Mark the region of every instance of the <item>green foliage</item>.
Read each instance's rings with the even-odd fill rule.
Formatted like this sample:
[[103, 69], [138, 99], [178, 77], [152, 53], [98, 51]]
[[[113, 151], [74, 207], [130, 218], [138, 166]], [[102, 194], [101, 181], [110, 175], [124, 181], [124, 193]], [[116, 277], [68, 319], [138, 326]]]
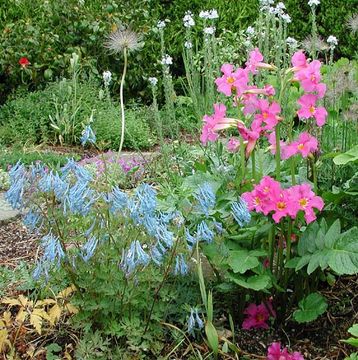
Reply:
[[342, 340], [342, 341], [356, 347], [358, 347], [358, 324], [354, 324], [353, 326], [348, 329], [348, 331], [353, 337], [348, 338], [350, 339]]
[[295, 320], [300, 323], [308, 322], [312, 321], [316, 319], [326, 311], [328, 305], [325, 299], [321, 294], [317, 293], [312, 293], [299, 302], [299, 310], [297, 310], [292, 314]]
[[333, 162], [337, 165], [344, 165], [350, 162], [354, 162], [358, 160], [358, 145], [357, 145], [345, 153], [336, 156], [333, 160]]
[[339, 218], [328, 228], [324, 218], [320, 223], [316, 222], [309, 225], [303, 234], [298, 245], [298, 253], [302, 258], [296, 258], [291, 260], [291, 264], [295, 267], [296, 271], [300, 270], [307, 265], [307, 273], [311, 274], [318, 268], [325, 270], [328, 266], [335, 272], [340, 275], [347, 274], [351, 275], [358, 273], [358, 245], [356, 240], [358, 235], [358, 228], [354, 227], [343, 233], [341, 233]]

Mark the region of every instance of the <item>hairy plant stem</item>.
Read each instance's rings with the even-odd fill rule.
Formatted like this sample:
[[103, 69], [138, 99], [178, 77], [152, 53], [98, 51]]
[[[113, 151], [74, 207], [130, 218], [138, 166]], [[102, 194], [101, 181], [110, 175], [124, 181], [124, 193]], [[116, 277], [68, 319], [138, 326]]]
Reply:
[[279, 181], [280, 179], [280, 170], [281, 172], [280, 165], [281, 158], [280, 143], [280, 123], [278, 123], [275, 130], [276, 140], [276, 151], [275, 155], [276, 167], [276, 180]]
[[125, 124], [124, 100], [123, 91], [125, 78], [127, 70], [128, 61], [127, 56], [127, 48], [124, 48], [123, 52], [124, 60], [124, 64], [122, 76], [120, 86], [120, 97], [121, 117], [121, 134], [120, 143], [118, 151], [117, 160], [119, 160], [123, 145], [124, 140]]
[[275, 233], [275, 229], [274, 225], [272, 225], [269, 231], [268, 243], [269, 247], [269, 263], [271, 272], [273, 271], [273, 267], [274, 251], [274, 243]]

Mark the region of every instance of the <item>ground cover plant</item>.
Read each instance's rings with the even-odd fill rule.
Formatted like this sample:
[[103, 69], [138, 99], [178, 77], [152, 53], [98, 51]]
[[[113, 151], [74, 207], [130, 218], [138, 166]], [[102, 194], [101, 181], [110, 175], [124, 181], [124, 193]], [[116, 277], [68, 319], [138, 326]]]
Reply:
[[[122, 12], [122, 5], [67, 1], [75, 19], [96, 9], [98, 16], [87, 30], [87, 19], [74, 25], [91, 32], [90, 41], [64, 52], [57, 43], [61, 62], [46, 70], [45, 82], [35, 76], [37, 69], [43, 71], [49, 59], [42, 53], [45, 65], [39, 67], [23, 53], [18, 63], [22, 84], [0, 107], [0, 189], [7, 202], [20, 213], [21, 221], [0, 222], [0, 354], [9, 359], [250, 359], [287, 360], [356, 358], [358, 311], [357, 139], [358, 69], [356, 54], [347, 50], [356, 35], [356, 13], [345, 14], [351, 34], [339, 32], [325, 34], [323, 24], [330, 18], [329, 1], [310, 0], [299, 9], [296, 4], [261, 0], [257, 3], [246, 2], [230, 28], [230, 8], [217, 1], [207, 8], [176, 2], [169, 6], [161, 4], [150, 13], [145, 11], [146, 2], [138, 2], [151, 29], [139, 33], [135, 21], [131, 27], [119, 20], [138, 15], [139, 8]], [[54, 3], [48, 2], [39, 26], [55, 31]], [[19, 11], [28, 11], [14, 5], [0, 14], [9, 21]], [[137, 62], [144, 58], [149, 62], [155, 55], [158, 61], [139, 70]], [[305, 26], [297, 30], [300, 15], [305, 17]], [[110, 59], [115, 59], [114, 67], [100, 67]], [[103, 10], [110, 18], [107, 24], [101, 18]], [[301, 33], [300, 42], [292, 37], [293, 32]], [[17, 73], [8, 72], [16, 85]], [[23, 90], [31, 82], [34, 91]], [[108, 30], [113, 17], [116, 26]], [[180, 33], [170, 33], [180, 25]], [[142, 91], [133, 98], [134, 89]], [[156, 50], [148, 55], [148, 46]], [[146, 98], [146, 106], [137, 98]], [[92, 61], [93, 51], [99, 62]]]

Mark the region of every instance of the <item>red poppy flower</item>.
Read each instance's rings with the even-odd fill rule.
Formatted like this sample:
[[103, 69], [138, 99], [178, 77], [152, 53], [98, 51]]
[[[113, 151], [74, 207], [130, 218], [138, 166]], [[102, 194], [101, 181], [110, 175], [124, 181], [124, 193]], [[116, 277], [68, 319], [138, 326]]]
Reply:
[[22, 68], [26, 68], [29, 64], [30, 66], [30, 61], [25, 57], [21, 57], [23, 58], [20, 58], [19, 62], [18, 62]]

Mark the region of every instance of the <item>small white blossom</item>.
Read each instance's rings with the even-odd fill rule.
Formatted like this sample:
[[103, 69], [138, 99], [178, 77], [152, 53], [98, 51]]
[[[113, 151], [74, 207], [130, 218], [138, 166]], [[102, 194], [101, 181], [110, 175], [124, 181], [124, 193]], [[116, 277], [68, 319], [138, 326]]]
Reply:
[[216, 28], [212, 26], [211, 27], [207, 27], [203, 29], [204, 34], [209, 35], [213, 35], [215, 32]]
[[209, 13], [208, 18], [212, 20], [219, 18], [219, 17], [218, 13], [216, 9], [213, 9], [209, 11]]
[[268, 13], [275, 15], [276, 13], [276, 8], [272, 7], [270, 7], [267, 9]]
[[188, 10], [185, 14], [184, 18], [183, 19], [184, 26], [188, 28], [195, 26], [195, 22], [193, 18], [193, 14], [189, 11]]
[[281, 19], [286, 23], [288, 24], [292, 22], [290, 21], [292, 21], [290, 16], [289, 15], [284, 13], [284, 14], [281, 15]]
[[149, 77], [148, 80], [151, 85], [152, 87], [153, 85], [153, 87], [157, 85], [158, 81], [159, 80], [155, 77]]
[[247, 35], [252, 36], [255, 34], [255, 30], [254, 27], [249, 26], [246, 30]]
[[104, 71], [102, 75], [102, 76], [104, 83], [105, 86], [108, 87], [112, 79], [112, 73], [109, 71]]
[[161, 20], [159, 20], [157, 24], [157, 28], [160, 29], [161, 29], [165, 28], [166, 24], [165, 21]]
[[187, 40], [184, 44], [184, 47], [188, 49], [191, 49], [193, 46], [192, 42], [188, 41]]
[[286, 42], [288, 46], [292, 49], [296, 49], [298, 47], [298, 43], [297, 40], [291, 37], [287, 37]]
[[202, 11], [199, 13], [199, 17], [205, 19], [209, 19], [210, 13], [209, 11]]
[[333, 49], [338, 45], [338, 41], [336, 37], [332, 35], [330, 35], [327, 39], [327, 43], [329, 44], [331, 49]]
[[308, 4], [310, 7], [317, 6], [320, 4], [320, 0], [309, 0], [308, 3]]
[[283, 2], [279, 2], [276, 6], [276, 11], [281, 11], [286, 9], [286, 8]]
[[260, 6], [260, 11], [263, 12], [267, 11], [274, 2], [274, 0], [259, 0]]
[[162, 58], [161, 63], [163, 65], [171, 65], [173, 64], [172, 59], [172, 57], [167, 54]]

